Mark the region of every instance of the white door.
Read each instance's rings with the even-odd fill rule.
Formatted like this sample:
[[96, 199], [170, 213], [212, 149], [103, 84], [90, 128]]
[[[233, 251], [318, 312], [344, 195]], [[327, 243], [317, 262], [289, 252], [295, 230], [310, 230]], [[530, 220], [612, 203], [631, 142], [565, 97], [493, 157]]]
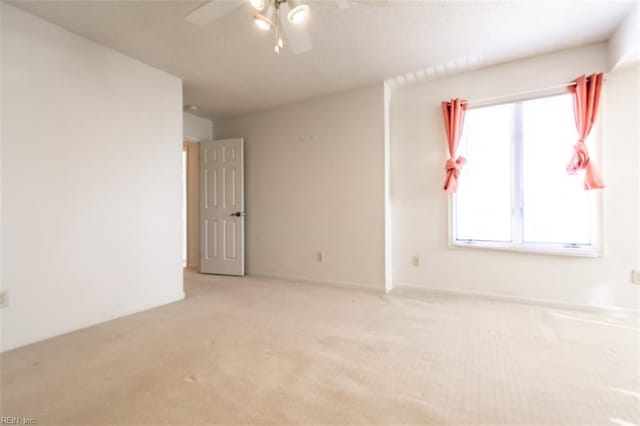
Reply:
[[245, 275], [244, 254], [244, 224], [245, 220], [244, 201], [243, 138], [200, 142], [201, 208], [201, 259], [201, 273], [232, 275]]

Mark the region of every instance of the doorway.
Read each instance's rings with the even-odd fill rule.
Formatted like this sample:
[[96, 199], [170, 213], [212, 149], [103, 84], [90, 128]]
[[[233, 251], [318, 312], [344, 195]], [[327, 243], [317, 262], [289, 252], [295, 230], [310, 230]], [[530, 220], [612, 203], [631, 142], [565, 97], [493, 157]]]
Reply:
[[184, 187], [183, 214], [184, 227], [183, 234], [183, 262], [186, 269], [199, 270], [200, 254], [200, 220], [199, 216], [200, 204], [200, 186], [199, 145], [196, 141], [185, 140], [183, 144], [183, 183]]

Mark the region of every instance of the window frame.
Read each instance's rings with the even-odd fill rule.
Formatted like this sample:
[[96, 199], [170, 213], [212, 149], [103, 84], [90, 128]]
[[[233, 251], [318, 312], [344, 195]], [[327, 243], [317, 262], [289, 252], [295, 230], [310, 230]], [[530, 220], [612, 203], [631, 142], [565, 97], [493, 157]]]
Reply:
[[[604, 253], [603, 237], [604, 231], [603, 220], [604, 214], [603, 191], [592, 191], [591, 208], [592, 215], [590, 223], [591, 244], [545, 243], [524, 242], [524, 219], [523, 156], [522, 122], [514, 124], [514, 138], [512, 142], [511, 156], [512, 164], [511, 187], [511, 242], [461, 239], [457, 239], [456, 194], [448, 194], [448, 216], [449, 222], [448, 231], [449, 249], [467, 248], [561, 256], [588, 257], [602, 257]], [[567, 94], [566, 90], [555, 90], [537, 96], [521, 97], [506, 99], [497, 102], [485, 103], [469, 106], [468, 110], [497, 106], [507, 104], [516, 104], [515, 108], [520, 108], [523, 102], [538, 99], [558, 96]], [[593, 126], [590, 137], [589, 151], [592, 158], [596, 161], [601, 158], [601, 116]]]

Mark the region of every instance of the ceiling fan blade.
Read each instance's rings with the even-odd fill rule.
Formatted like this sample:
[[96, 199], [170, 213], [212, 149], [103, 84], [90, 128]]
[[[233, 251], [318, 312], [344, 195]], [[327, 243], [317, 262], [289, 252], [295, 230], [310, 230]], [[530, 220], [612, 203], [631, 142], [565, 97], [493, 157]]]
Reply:
[[283, 31], [292, 53], [297, 54], [302, 54], [312, 49], [313, 45], [309, 34], [305, 26], [305, 23], [295, 24], [292, 23], [286, 18], [289, 10], [288, 6], [285, 2], [281, 7], [282, 17], [281, 22]]
[[199, 26], [205, 26], [225, 16], [235, 9], [242, 5], [242, 0], [210, 0], [210, 1], [192, 11], [183, 18], [193, 24]]

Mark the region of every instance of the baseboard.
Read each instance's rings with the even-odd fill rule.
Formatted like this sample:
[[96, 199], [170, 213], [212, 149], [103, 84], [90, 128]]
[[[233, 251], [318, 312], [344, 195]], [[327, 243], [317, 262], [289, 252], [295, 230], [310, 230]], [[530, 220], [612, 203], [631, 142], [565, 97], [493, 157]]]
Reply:
[[543, 299], [504, 295], [492, 293], [477, 292], [457, 289], [445, 289], [406, 283], [394, 283], [391, 295], [401, 295], [407, 291], [414, 292], [418, 294], [437, 294], [480, 299], [493, 301], [513, 303], [545, 307], [558, 309], [578, 311], [593, 313], [600, 313], [613, 314], [626, 317], [637, 318], [640, 312], [635, 309], [612, 306], [600, 305], [593, 305], [565, 302], [548, 299]]
[[384, 293], [384, 286], [381, 286], [380, 288], [360, 283], [341, 281], [321, 280], [302, 277], [297, 277], [280, 275], [268, 273], [257, 272], [248, 274], [249, 277], [255, 278], [272, 279], [289, 282], [296, 282], [309, 284], [331, 286], [333, 287], [362, 290], [367, 292]]
[[108, 314], [98, 316], [92, 319], [72, 328], [66, 328], [43, 334], [39, 336], [21, 341], [13, 342], [7, 346], [4, 341], [0, 353], [1, 353], [46, 340], [70, 333], [85, 329], [96, 325], [151, 309], [158, 308], [165, 305], [183, 300], [186, 297], [183, 289], [172, 297], [164, 298], [150, 302], [146, 302], [130, 306], [120, 309]]

